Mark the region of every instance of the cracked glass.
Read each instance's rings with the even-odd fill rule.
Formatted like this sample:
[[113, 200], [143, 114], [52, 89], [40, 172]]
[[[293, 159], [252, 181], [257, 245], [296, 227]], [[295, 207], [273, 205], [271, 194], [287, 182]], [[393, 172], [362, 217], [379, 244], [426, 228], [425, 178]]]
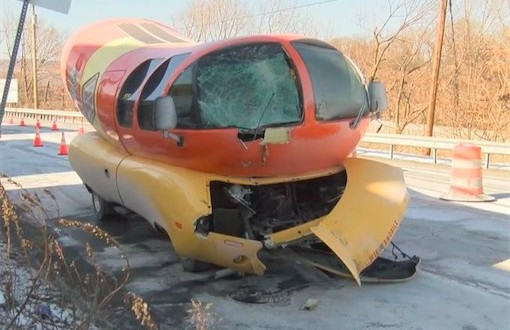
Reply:
[[263, 127], [284, 125], [301, 121], [302, 113], [296, 73], [281, 45], [275, 44], [254, 44], [235, 47], [205, 56], [199, 60], [196, 70], [196, 80], [197, 104], [200, 115], [201, 126], [205, 128], [237, 127], [243, 129], [255, 129]]

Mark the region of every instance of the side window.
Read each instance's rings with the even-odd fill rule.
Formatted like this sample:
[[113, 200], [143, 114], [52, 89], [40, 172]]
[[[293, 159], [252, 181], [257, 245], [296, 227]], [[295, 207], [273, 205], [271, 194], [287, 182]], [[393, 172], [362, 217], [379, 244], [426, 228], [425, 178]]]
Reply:
[[193, 66], [188, 68], [183, 72], [181, 74], [172, 85], [169, 95], [173, 98], [177, 114], [178, 119], [177, 126], [180, 128], [192, 128], [197, 126], [195, 121], [193, 119], [193, 115], [192, 111], [193, 107], [193, 90], [192, 86]]
[[158, 64], [161, 63], [161, 59], [155, 59], [151, 60], [148, 60], [139, 65], [128, 77], [124, 83], [119, 94], [116, 112], [118, 122], [121, 127], [132, 127], [133, 123], [133, 106], [140, 92], [140, 87], [148, 74], [153, 71]]
[[83, 84], [82, 91], [82, 98], [83, 112], [85, 116], [89, 121], [89, 122], [93, 122], [96, 114], [96, 106], [95, 102], [96, 92], [97, 83], [99, 78], [99, 73], [94, 74], [88, 81]]
[[153, 130], [155, 126], [153, 112], [154, 114], [154, 100], [148, 99], [148, 96], [152, 94], [159, 84], [161, 84], [163, 77], [168, 66], [169, 61], [165, 61], [158, 69], [156, 69], [143, 88], [141, 95], [141, 100], [138, 107], [138, 123], [141, 129], [148, 130]]
[[181, 54], [183, 55], [178, 55], [162, 63], [154, 72], [147, 81], [141, 93], [141, 100], [138, 109], [138, 123], [141, 129], [146, 130], [155, 130], [154, 113], [154, 109], [155, 101], [158, 97], [162, 96], [169, 77], [175, 70], [175, 68], [190, 54]]

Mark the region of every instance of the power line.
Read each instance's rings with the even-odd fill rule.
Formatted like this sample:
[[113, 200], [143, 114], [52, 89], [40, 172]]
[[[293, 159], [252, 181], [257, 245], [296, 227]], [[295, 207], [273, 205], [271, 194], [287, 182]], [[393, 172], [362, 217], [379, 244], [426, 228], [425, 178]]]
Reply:
[[261, 16], [265, 15], [278, 13], [293, 10], [298, 9], [315, 6], [338, 1], [340, 0], [324, 0], [326, 1], [321, 1], [312, 3], [304, 4], [285, 8], [273, 11], [258, 13], [241, 17], [241, 18], [245, 18]]
[[340, 1], [341, 0], [323, 0], [325, 1], [320, 1], [316, 2], [293, 6], [275, 10], [273, 11], [262, 12], [248, 15], [240, 16], [218, 21], [206, 23], [199, 24], [193, 25], [196, 26], [201, 26], [219, 23], [223, 23], [233, 21], [240, 19], [255, 17], [284, 12], [309, 7], [316, 6], [329, 3]]

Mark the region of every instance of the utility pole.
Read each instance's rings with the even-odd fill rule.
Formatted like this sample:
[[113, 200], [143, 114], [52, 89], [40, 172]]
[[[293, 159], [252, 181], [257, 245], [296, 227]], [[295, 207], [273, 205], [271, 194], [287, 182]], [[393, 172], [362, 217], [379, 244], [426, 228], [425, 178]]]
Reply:
[[31, 15], [32, 21], [31, 30], [32, 34], [31, 39], [32, 67], [33, 87], [33, 91], [34, 109], [38, 109], [39, 104], [38, 101], [38, 90], [37, 67], [37, 54], [36, 33], [36, 29], [37, 19], [35, 11], [35, 5], [31, 2]]
[[[426, 126], [425, 131], [425, 136], [432, 136], [434, 123], [436, 101], [437, 97], [438, 86], [438, 82], [440, 67], [442, 49], [445, 26], [446, 15], [447, 9], [447, 4], [448, 0], [439, 0], [440, 2], [438, 24], [436, 32], [436, 36], [434, 48], [433, 61], [433, 73], [430, 90], [430, 95]], [[430, 154], [430, 148], [427, 153]]]

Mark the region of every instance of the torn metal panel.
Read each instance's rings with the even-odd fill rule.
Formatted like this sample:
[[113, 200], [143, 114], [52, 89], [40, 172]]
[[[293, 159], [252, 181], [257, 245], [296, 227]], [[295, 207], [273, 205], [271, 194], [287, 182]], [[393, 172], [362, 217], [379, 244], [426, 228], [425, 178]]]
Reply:
[[[376, 259], [391, 240], [402, 220], [408, 201], [408, 195], [401, 169], [385, 164], [364, 159], [350, 158], [344, 162], [347, 173], [348, 184], [339, 202], [318, 226], [311, 228], [312, 232], [324, 242], [342, 261], [352, 274], [357, 283], [361, 284], [360, 273]], [[369, 208], [364, 204], [370, 203]]]

